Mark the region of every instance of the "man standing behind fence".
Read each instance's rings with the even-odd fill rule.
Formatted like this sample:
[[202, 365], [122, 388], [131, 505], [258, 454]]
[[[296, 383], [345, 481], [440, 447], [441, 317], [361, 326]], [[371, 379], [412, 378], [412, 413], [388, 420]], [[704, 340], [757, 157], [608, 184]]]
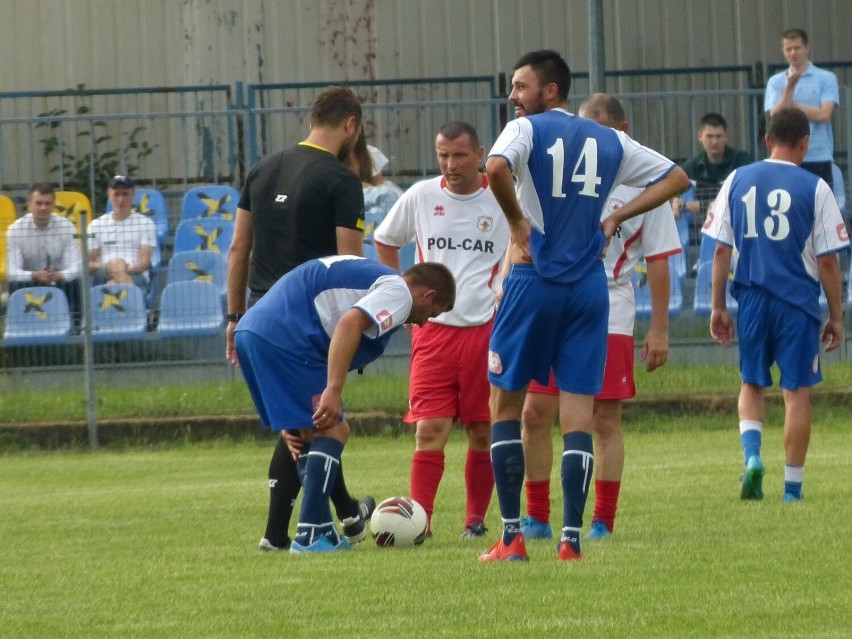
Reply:
[[817, 67], [809, 61], [809, 45], [807, 33], [801, 29], [789, 29], [782, 34], [781, 49], [789, 67], [770, 78], [765, 91], [764, 108], [770, 116], [774, 116], [781, 108], [796, 107], [803, 111], [808, 118], [810, 126], [810, 139], [807, 154], [800, 166], [817, 175], [833, 188], [832, 164], [833, 160], [833, 133], [831, 120], [835, 107], [839, 105], [839, 92], [837, 77], [831, 72]]
[[[243, 188], [236, 216], [234, 235], [228, 258], [228, 319], [226, 356], [233, 364], [238, 365], [234, 342], [234, 332], [243, 313], [266, 293], [278, 279], [307, 260], [334, 255], [363, 255], [364, 202], [359, 177], [342, 163], [353, 147], [361, 131], [362, 111], [358, 98], [346, 87], [327, 87], [316, 97], [311, 112], [311, 127], [308, 137], [298, 144], [263, 158], [250, 170]], [[260, 550], [285, 550], [291, 545], [288, 530], [294, 504], [301, 487], [295, 462], [283, 437], [283, 430], [269, 465], [270, 502], [266, 532], [260, 543]], [[349, 540], [359, 542], [366, 534], [366, 523], [375, 503], [368, 497], [356, 502], [348, 492], [341, 468], [330, 496]]]

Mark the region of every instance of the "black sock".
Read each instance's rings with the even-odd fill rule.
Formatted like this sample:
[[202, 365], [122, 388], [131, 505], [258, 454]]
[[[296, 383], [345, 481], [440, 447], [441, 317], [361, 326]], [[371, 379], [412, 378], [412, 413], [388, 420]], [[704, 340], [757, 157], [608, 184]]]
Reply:
[[269, 469], [269, 476], [270, 496], [268, 518], [265, 536], [270, 543], [277, 547], [285, 547], [289, 541], [288, 529], [295, 502], [301, 488], [296, 464], [283, 438], [279, 437], [278, 442], [271, 458]]
[[349, 493], [345, 482], [342, 463], [341, 461], [338, 471], [336, 480], [332, 488], [330, 497], [335, 509], [337, 517], [341, 521], [359, 514], [358, 503]]

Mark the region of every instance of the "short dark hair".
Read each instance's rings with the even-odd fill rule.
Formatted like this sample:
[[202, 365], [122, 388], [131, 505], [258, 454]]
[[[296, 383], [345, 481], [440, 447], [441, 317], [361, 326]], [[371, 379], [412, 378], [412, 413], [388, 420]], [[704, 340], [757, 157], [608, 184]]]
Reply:
[[804, 45], [808, 45], [808, 35], [803, 29], [799, 28], [793, 28], [787, 30], [782, 33], [781, 37], [782, 41], [792, 39], [801, 39]]
[[423, 262], [414, 265], [404, 272], [403, 276], [410, 281], [412, 285], [419, 285], [436, 291], [436, 302], [446, 306], [447, 311], [453, 310], [456, 296], [456, 288], [455, 279], [451, 271], [442, 264], [434, 262]]
[[477, 148], [481, 146], [476, 129], [469, 123], [461, 121], [455, 121], [444, 124], [439, 130], [437, 134], [448, 140], [454, 140], [463, 135], [468, 135], [472, 144]]
[[578, 112], [585, 112], [584, 117], [591, 119], [598, 119], [594, 115], [601, 112], [605, 112], [611, 125], [617, 126], [626, 122], [626, 114], [620, 101], [611, 94], [601, 92], [593, 94], [579, 106]]
[[558, 90], [558, 94], [562, 100], [566, 100], [571, 87], [571, 74], [569, 66], [559, 53], [547, 49], [529, 52], [525, 54], [518, 60], [513, 68], [514, 72], [525, 66], [531, 66], [541, 85], [556, 83]]
[[767, 135], [774, 145], [789, 147], [794, 147], [802, 139], [810, 134], [810, 126], [808, 118], [803, 111], [795, 107], [784, 107], [771, 116], [768, 128]]
[[55, 189], [53, 185], [46, 182], [38, 183], [32, 185], [28, 192], [28, 200], [35, 193], [39, 193], [43, 195], [55, 195]]
[[726, 132], [728, 126], [725, 118], [719, 113], [712, 112], [706, 114], [700, 119], [698, 129], [700, 131], [707, 126], [714, 127], [722, 127]]
[[319, 126], [336, 127], [343, 123], [347, 118], [354, 116], [360, 126], [362, 119], [362, 109], [360, 101], [350, 89], [340, 86], [329, 86], [319, 93], [313, 103], [311, 114], [311, 126]]

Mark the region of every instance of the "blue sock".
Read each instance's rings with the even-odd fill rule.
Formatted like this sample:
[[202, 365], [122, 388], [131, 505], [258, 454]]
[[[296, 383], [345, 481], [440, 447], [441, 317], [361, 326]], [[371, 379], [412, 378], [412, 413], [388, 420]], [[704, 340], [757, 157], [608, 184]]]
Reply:
[[744, 464], [748, 462], [749, 458], [756, 455], [760, 456], [762, 436], [762, 423], [756, 421], [744, 420], [740, 422], [740, 430], [741, 438], [744, 454]]
[[339, 541], [329, 503], [329, 496], [338, 472], [343, 444], [329, 437], [318, 436], [313, 439], [309, 452], [300, 456], [306, 458], [303, 485], [303, 496], [295, 541], [303, 546], [311, 544], [323, 535], [329, 535], [335, 544]]
[[785, 465], [785, 472], [784, 493], [789, 494], [798, 499], [802, 498], [802, 491], [804, 467]]
[[296, 461], [298, 475], [302, 484], [304, 484], [306, 473], [306, 466], [308, 457], [311, 447], [311, 442], [303, 444], [303, 446], [299, 457]]
[[561, 475], [564, 503], [563, 518], [562, 539], [567, 540], [576, 553], [580, 553], [580, 531], [582, 527], [584, 511], [590, 485], [593, 478], [594, 462], [592, 434], [575, 431], [563, 434], [563, 453], [561, 467]]
[[519, 420], [508, 420], [494, 423], [491, 430], [492, 437], [491, 454], [496, 490], [503, 522], [503, 543], [509, 545], [520, 530], [520, 505], [525, 469], [523, 447], [521, 437], [521, 426]]

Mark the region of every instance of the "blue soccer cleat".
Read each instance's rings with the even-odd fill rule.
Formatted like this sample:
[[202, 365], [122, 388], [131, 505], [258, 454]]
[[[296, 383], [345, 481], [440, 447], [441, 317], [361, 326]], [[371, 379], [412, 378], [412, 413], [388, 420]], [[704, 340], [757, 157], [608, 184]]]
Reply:
[[289, 551], [292, 554], [302, 554], [321, 553], [338, 552], [342, 550], [348, 550], [353, 547], [345, 538], [341, 539], [339, 543], [335, 545], [328, 536], [324, 535], [311, 544], [304, 546], [294, 541], [291, 543]]
[[592, 523], [590, 532], [586, 536], [587, 539], [600, 539], [608, 537], [612, 534], [605, 523], [600, 520], [594, 520]]
[[744, 500], [762, 500], [763, 496], [762, 485], [762, 481], [765, 471], [764, 464], [758, 455], [753, 455], [748, 460], [742, 482], [740, 498]]
[[785, 493], [783, 497], [783, 502], [795, 502], [803, 500], [804, 495], [796, 495], [792, 493]]
[[531, 517], [524, 517], [521, 521], [521, 526], [520, 531], [526, 539], [551, 539], [553, 535], [551, 524], [543, 522]]

